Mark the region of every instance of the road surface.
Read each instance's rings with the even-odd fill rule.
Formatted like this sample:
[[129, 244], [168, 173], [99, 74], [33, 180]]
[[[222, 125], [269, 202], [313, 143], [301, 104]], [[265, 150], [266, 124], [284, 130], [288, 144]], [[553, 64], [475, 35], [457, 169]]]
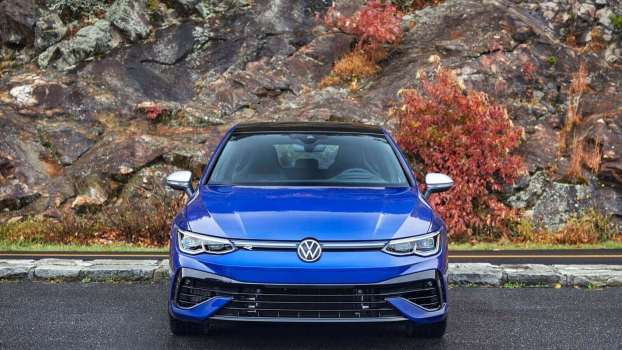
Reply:
[[450, 288], [450, 314], [448, 332], [443, 340], [435, 341], [407, 338], [399, 326], [378, 326], [258, 325], [218, 324], [208, 336], [177, 338], [169, 333], [165, 308], [166, 284], [124, 283], [117, 284], [77, 283], [55, 284], [39, 282], [1, 282], [0, 287], [0, 349], [164, 349], [168, 348], [189, 349], [384, 349], [566, 349], [622, 349], [622, 288], [613, 288], [601, 290], [532, 288], [523, 289], [477, 288]]

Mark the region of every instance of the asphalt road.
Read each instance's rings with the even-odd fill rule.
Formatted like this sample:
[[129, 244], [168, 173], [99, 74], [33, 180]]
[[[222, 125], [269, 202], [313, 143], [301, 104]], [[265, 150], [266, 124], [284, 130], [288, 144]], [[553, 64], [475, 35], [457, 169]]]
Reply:
[[530, 288], [526, 289], [461, 288], [450, 289], [450, 314], [448, 331], [444, 339], [434, 341], [408, 338], [397, 325], [374, 326], [312, 325], [257, 325], [219, 324], [212, 328], [210, 335], [195, 337], [174, 337], [169, 333], [165, 308], [166, 288], [164, 284], [55, 284], [28, 282], [0, 283], [0, 349], [164, 349], [168, 348], [191, 349], [381, 349], [614, 349], [622, 349], [622, 289], [611, 288], [603, 290]]
[[[449, 259], [451, 263], [470, 262], [487, 262], [495, 264], [516, 264], [525, 263], [548, 264], [611, 264], [622, 265], [622, 249], [565, 249], [563, 250], [508, 250], [486, 251], [449, 251]], [[155, 254], [151, 253], [134, 253], [60, 252], [0, 252], [0, 259], [31, 259], [54, 258], [79, 259], [162, 259], [169, 257], [166, 253]]]

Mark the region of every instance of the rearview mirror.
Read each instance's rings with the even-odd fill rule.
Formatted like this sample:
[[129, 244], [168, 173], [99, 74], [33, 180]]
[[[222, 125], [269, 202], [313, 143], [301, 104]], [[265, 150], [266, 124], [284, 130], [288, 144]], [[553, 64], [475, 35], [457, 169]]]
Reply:
[[423, 197], [427, 200], [432, 193], [437, 193], [446, 191], [453, 187], [453, 180], [448, 176], [443, 174], [437, 173], [428, 173], [425, 177], [426, 189]]
[[173, 189], [178, 190], [185, 191], [189, 197], [193, 195], [194, 191], [192, 184], [192, 173], [189, 171], [177, 171], [170, 174], [166, 179], [167, 185]]

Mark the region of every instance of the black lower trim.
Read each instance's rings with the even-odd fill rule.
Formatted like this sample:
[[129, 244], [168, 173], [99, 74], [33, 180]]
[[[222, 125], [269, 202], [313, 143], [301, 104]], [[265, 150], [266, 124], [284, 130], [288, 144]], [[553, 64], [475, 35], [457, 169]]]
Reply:
[[403, 322], [409, 320], [402, 316], [378, 318], [358, 318], [354, 319], [336, 318], [323, 318], [319, 319], [305, 318], [295, 318], [273, 317], [240, 317], [218, 316], [214, 316], [209, 319], [211, 320], [233, 322], [264, 322], [287, 323], [378, 323]]
[[428, 310], [435, 310], [441, 307], [443, 301], [439, 277], [434, 270], [425, 271], [388, 280], [380, 283], [368, 284], [267, 284], [238, 282], [228, 278], [194, 270], [183, 269], [176, 280], [175, 302], [181, 307], [190, 307], [216, 296], [230, 297], [231, 301], [214, 315], [212, 319], [253, 321], [302, 322], [344, 322], [403, 321], [405, 317], [385, 299], [392, 297], [401, 297]]

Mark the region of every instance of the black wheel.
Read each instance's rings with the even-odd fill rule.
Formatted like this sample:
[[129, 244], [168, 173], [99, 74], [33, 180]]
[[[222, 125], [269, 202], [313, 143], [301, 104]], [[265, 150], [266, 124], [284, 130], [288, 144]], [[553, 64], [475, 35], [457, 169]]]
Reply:
[[423, 338], [442, 338], [445, 333], [447, 324], [447, 320], [443, 320], [443, 321], [436, 323], [421, 325], [415, 324], [411, 322], [407, 326], [407, 330], [409, 335], [414, 337]]
[[179, 320], [169, 315], [169, 326], [171, 331], [174, 335], [181, 336], [186, 336], [195, 335], [206, 334], [208, 329], [208, 323], [198, 323]]

